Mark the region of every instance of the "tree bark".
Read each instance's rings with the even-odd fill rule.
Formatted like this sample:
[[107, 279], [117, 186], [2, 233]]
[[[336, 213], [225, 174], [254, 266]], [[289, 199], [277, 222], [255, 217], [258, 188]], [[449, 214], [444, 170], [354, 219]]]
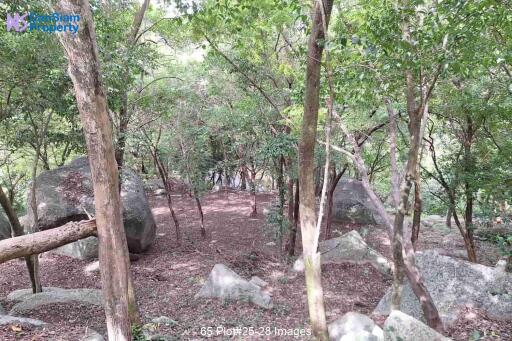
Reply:
[[256, 186], [256, 170], [253, 164], [250, 171], [250, 188], [252, 199], [252, 205], [251, 210], [250, 217], [256, 217], [257, 215], [257, 207]]
[[204, 217], [201, 203], [197, 193], [196, 194], [194, 190], [194, 196], [196, 203], [197, 208], [200, 219], [200, 228], [202, 237], [205, 238], [206, 236], [206, 231], [204, 225]]
[[419, 178], [419, 170], [417, 170], [418, 174], [414, 182], [414, 209], [412, 225], [411, 242], [414, 250], [416, 249], [416, 245], [419, 238], [420, 227], [421, 221], [422, 208], [421, 187], [421, 182]]
[[136, 309], [135, 302], [129, 302], [131, 281], [127, 243], [122, 217], [122, 210], [119, 191], [119, 180], [106, 97], [101, 80], [99, 59], [94, 25], [89, 0], [60, 0], [55, 7], [56, 11], [63, 13], [75, 13], [80, 15], [81, 23], [79, 32], [73, 35], [68, 33], [58, 33], [69, 62], [68, 71], [73, 83], [84, 132], [89, 158], [94, 194], [96, 221], [98, 229], [100, 270], [108, 334], [109, 340], [131, 340], [131, 327], [130, 318], [132, 309]]
[[42, 253], [84, 238], [96, 235], [96, 224], [95, 220], [88, 220], [79, 222], [71, 222], [59, 227], [31, 234], [18, 236], [13, 238], [7, 239], [0, 241], [0, 264], [10, 260]]
[[289, 257], [293, 257], [295, 254], [295, 249], [297, 232], [299, 217], [299, 208], [300, 204], [299, 187], [299, 181], [297, 178], [295, 181], [295, 189], [293, 203], [293, 218], [290, 222], [291, 228], [290, 226], [289, 234], [285, 248], [287, 252]]
[[320, 79], [323, 44], [318, 44], [325, 40], [326, 33], [323, 26], [328, 27], [333, 0], [315, 1], [312, 25], [308, 46], [304, 107], [304, 113], [299, 148], [299, 178], [300, 200], [300, 215], [304, 261], [309, 313], [313, 334], [316, 339], [321, 341], [328, 340], [328, 335], [321, 278], [321, 272], [320, 253], [317, 252], [319, 239], [319, 232], [316, 225], [315, 177], [314, 179], [315, 166], [314, 152], [315, 148], [319, 103]]
[[278, 243], [279, 251], [282, 255], [283, 249], [283, 242], [285, 229], [284, 228], [285, 224], [284, 217], [284, 207], [286, 199], [285, 196], [286, 188], [285, 190], [284, 171], [284, 158], [281, 154], [277, 162], [277, 183], [279, 202], [278, 211], [278, 215], [280, 220], [279, 224], [278, 239]]
[[449, 205], [446, 216], [446, 223], [447, 227], [451, 228], [452, 226], [452, 218], [453, 214], [452, 207], [453, 206]]
[[245, 165], [243, 165], [240, 172], [241, 181], [240, 182], [240, 189], [241, 191], [245, 191], [247, 188], [246, 174]]
[[[24, 235], [24, 230], [20, 223], [16, 213], [10, 201], [5, 194], [1, 185], [0, 188], [0, 204], [4, 210], [9, 221], [12, 229], [12, 233], [15, 237], [19, 237]], [[34, 272], [35, 267], [33, 261], [32, 257], [26, 255], [25, 260], [32, 287], [32, 292], [35, 293], [37, 292], [37, 279]]]

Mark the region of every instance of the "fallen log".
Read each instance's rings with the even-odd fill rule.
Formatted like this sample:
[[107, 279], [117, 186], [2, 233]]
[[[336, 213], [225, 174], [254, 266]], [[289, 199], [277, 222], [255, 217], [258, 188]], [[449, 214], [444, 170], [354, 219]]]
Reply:
[[77, 222], [71, 222], [59, 227], [31, 234], [5, 239], [0, 241], [0, 264], [13, 259], [43, 253], [64, 245], [87, 237], [96, 235], [96, 221], [93, 219]]

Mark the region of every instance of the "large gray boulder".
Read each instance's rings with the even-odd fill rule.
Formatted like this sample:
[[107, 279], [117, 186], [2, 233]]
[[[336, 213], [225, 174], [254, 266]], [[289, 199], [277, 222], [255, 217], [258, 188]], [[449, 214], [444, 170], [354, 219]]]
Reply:
[[0, 208], [0, 240], [6, 239], [11, 237], [11, 228], [10, 224], [1, 207]]
[[199, 292], [194, 296], [197, 298], [219, 298], [225, 300], [246, 300], [266, 309], [270, 309], [273, 307], [271, 297], [268, 293], [262, 290], [261, 287], [244, 279], [226, 266], [222, 264], [216, 264], [212, 270], [207, 280]]
[[416, 319], [400, 311], [394, 310], [386, 320], [383, 327], [384, 331], [384, 340], [387, 341], [450, 341], [450, 339], [442, 335]]
[[[435, 251], [416, 252], [416, 263], [422, 275], [425, 284], [439, 312], [441, 318], [445, 326], [451, 326], [456, 320], [460, 310], [466, 306], [474, 307], [485, 312], [490, 319], [507, 320], [512, 320], [512, 274], [504, 272], [499, 269], [441, 255]], [[400, 310], [414, 318], [424, 320], [421, 307], [408, 282], [403, 287]], [[388, 315], [390, 311], [391, 291], [388, 292], [379, 303], [373, 313], [381, 315]]]
[[[60, 226], [70, 221], [77, 221], [88, 219], [88, 214], [95, 215], [93, 191], [89, 163], [86, 157], [80, 157], [65, 166], [42, 173], [37, 178], [36, 196], [38, 207], [38, 220], [40, 230], [45, 230]], [[123, 218], [129, 250], [134, 253], [139, 253], [147, 249], [155, 239], [156, 227], [152, 213], [144, 191], [143, 181], [130, 169], [123, 169], [122, 176], [122, 187], [121, 194], [123, 209]], [[33, 223], [33, 215], [29, 209], [26, 221], [27, 226]], [[77, 253], [78, 258], [84, 258], [81, 253]], [[75, 249], [80, 250], [80, 246]]]
[[367, 316], [356, 312], [349, 312], [328, 325], [329, 337], [331, 341], [383, 341], [383, 332], [381, 328], [374, 323], [374, 321]]
[[379, 225], [384, 223], [363, 187], [362, 182], [351, 178], [341, 178], [336, 187], [333, 196], [333, 221], [343, 223], [360, 224], [365, 225], [370, 224], [375, 225]]
[[[357, 231], [351, 231], [339, 237], [320, 242], [319, 247], [321, 254], [321, 264], [339, 264], [343, 263], [370, 264], [380, 272], [387, 275], [391, 274], [392, 270], [392, 266], [388, 259], [375, 250], [369, 247]], [[302, 256], [296, 260], [293, 267], [295, 271], [304, 271], [304, 262]]]
[[101, 290], [97, 289], [63, 289], [55, 288], [52, 290], [34, 294], [28, 294], [25, 292], [21, 292], [17, 298], [20, 302], [16, 304], [11, 308], [10, 315], [18, 315], [45, 305], [60, 303], [71, 303], [76, 302], [100, 306], [104, 305]]

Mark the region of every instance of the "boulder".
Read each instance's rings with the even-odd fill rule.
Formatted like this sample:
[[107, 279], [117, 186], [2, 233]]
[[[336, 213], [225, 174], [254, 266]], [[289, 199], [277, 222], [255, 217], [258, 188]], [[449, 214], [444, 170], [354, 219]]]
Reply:
[[2, 315], [4, 316], [0, 316], [0, 327], [1, 325], [20, 324], [25, 324], [37, 327], [45, 325], [46, 323], [42, 321], [36, 319], [26, 318], [14, 316], [6, 315]]
[[[32, 289], [19, 289], [13, 291], [7, 295], [7, 300], [11, 302], [16, 302], [23, 301], [29, 298], [33, 295], [33, 293]], [[43, 287], [41, 292], [51, 292], [67, 290], [61, 288], [55, 287]]]
[[[507, 320], [512, 320], [512, 274], [504, 272], [499, 269], [441, 255], [435, 251], [416, 252], [416, 262], [425, 284], [438, 310], [443, 323], [449, 328], [456, 320], [460, 310], [467, 306], [484, 311], [490, 319]], [[411, 288], [410, 284], [406, 283], [403, 289], [400, 310], [405, 313], [417, 319], [424, 321], [422, 310], [418, 301]], [[381, 315], [388, 315], [390, 311], [391, 289], [380, 301], [373, 313]]]
[[207, 280], [199, 292], [194, 296], [197, 298], [219, 298], [225, 300], [248, 300], [248, 301], [266, 309], [270, 309], [273, 307], [271, 297], [268, 293], [262, 291], [260, 287], [244, 279], [226, 266], [222, 264], [216, 264], [212, 270]]
[[159, 316], [161, 317], [154, 318], [150, 321], [153, 323], [157, 324], [161, 324], [171, 326], [176, 325], [178, 322], [166, 316]]
[[11, 237], [11, 228], [10, 224], [1, 207], [0, 208], [0, 240], [7, 239]]
[[386, 320], [383, 327], [384, 333], [384, 340], [387, 341], [449, 341], [452, 340], [442, 335], [416, 319], [400, 311], [394, 310]]
[[100, 306], [103, 305], [101, 290], [95, 289], [58, 289], [56, 290], [44, 291], [40, 293], [21, 295], [17, 299], [22, 301], [18, 303], [11, 308], [10, 315], [18, 315], [37, 308], [43, 306], [56, 303], [67, 303], [76, 302]]
[[381, 328], [374, 323], [374, 321], [367, 316], [356, 312], [349, 312], [328, 325], [329, 337], [331, 341], [347, 341], [351, 340], [356, 341], [383, 341], [383, 332]]
[[81, 338], [79, 339], [82, 341], [105, 341], [105, 338], [100, 334], [94, 330], [90, 328], [87, 328], [85, 335]]
[[384, 223], [363, 187], [362, 182], [351, 178], [343, 178], [338, 182], [333, 195], [333, 214], [332, 219], [337, 222], [346, 223], [368, 225], [380, 225]]
[[[94, 200], [89, 163], [86, 157], [79, 157], [66, 166], [44, 172], [37, 177], [36, 195], [38, 206], [39, 229], [45, 230], [60, 226], [70, 221], [77, 221], [87, 219], [89, 214], [94, 216]], [[122, 174], [122, 185], [121, 196], [123, 208], [123, 218], [129, 250], [135, 253], [139, 253], [147, 249], [155, 239], [156, 233], [156, 225], [144, 191], [143, 181], [131, 170], [124, 168]], [[88, 254], [93, 252], [94, 245], [93, 238], [76, 246], [68, 247], [65, 252], [79, 258], [87, 258]], [[26, 224], [30, 225], [33, 221], [33, 216], [29, 209]]]
[[78, 259], [84, 260], [94, 258], [98, 256], [98, 238], [94, 236], [91, 236], [62, 246], [52, 250], [52, 252], [58, 254]]
[[0, 303], [0, 316], [7, 314], [6, 313], [2, 305]]
[[[387, 275], [392, 273], [392, 266], [388, 259], [373, 249], [369, 247], [357, 231], [351, 231], [339, 237], [320, 242], [319, 247], [321, 254], [321, 264], [339, 264], [344, 263], [369, 264], [375, 267], [380, 272]], [[296, 260], [293, 267], [295, 271], [304, 271], [304, 262], [302, 256]]]

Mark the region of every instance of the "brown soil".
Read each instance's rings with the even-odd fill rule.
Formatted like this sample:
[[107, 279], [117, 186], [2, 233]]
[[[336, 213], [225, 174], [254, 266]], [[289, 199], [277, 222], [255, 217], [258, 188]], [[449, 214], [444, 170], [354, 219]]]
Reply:
[[[164, 197], [149, 197], [158, 226], [156, 242], [138, 261], [132, 263], [132, 274], [135, 284], [140, 310], [146, 324], [156, 317], [166, 316], [177, 322], [171, 325], [153, 324], [154, 334], [171, 335], [177, 340], [202, 340], [208, 332], [216, 340], [310, 340], [308, 336], [295, 334], [309, 332], [304, 276], [292, 271], [290, 265], [282, 261], [275, 245], [264, 231], [265, 221], [262, 209], [270, 204], [274, 194], [258, 194], [258, 215], [251, 219], [251, 196], [247, 193], [223, 191], [206, 195], [202, 202], [208, 234], [206, 240], [201, 237], [194, 200], [185, 194], [176, 194], [173, 201], [185, 239], [180, 247], [176, 244], [174, 227]], [[323, 282], [328, 322], [350, 311], [370, 314], [389, 286], [391, 282], [370, 266], [347, 264], [323, 266]], [[26, 317], [40, 319], [50, 324], [42, 328], [33, 328], [26, 326], [0, 326], [0, 340], [80, 340], [88, 328], [106, 334], [103, 311], [97, 307], [78, 304], [72, 304], [47, 306], [27, 313]], [[218, 300], [194, 299], [215, 263], [224, 263], [244, 277], [256, 275], [270, 283], [275, 308], [266, 310], [244, 302], [222, 302]], [[67, 288], [100, 288], [99, 273], [86, 274], [83, 269], [92, 261], [82, 261], [47, 253], [41, 257], [41, 274], [43, 285]], [[14, 290], [27, 287], [29, 282], [23, 262], [16, 260], [0, 265], [0, 302], [8, 312], [13, 304], [5, 300], [8, 293]], [[450, 333], [451, 338], [466, 341], [474, 330], [502, 328], [483, 317], [479, 317], [476, 324], [460, 323]], [[370, 245], [389, 256], [389, 242], [382, 230], [370, 230], [367, 236]], [[334, 226], [342, 232], [358, 227], [350, 226]], [[231, 334], [235, 327], [243, 327], [237, 337]]]

